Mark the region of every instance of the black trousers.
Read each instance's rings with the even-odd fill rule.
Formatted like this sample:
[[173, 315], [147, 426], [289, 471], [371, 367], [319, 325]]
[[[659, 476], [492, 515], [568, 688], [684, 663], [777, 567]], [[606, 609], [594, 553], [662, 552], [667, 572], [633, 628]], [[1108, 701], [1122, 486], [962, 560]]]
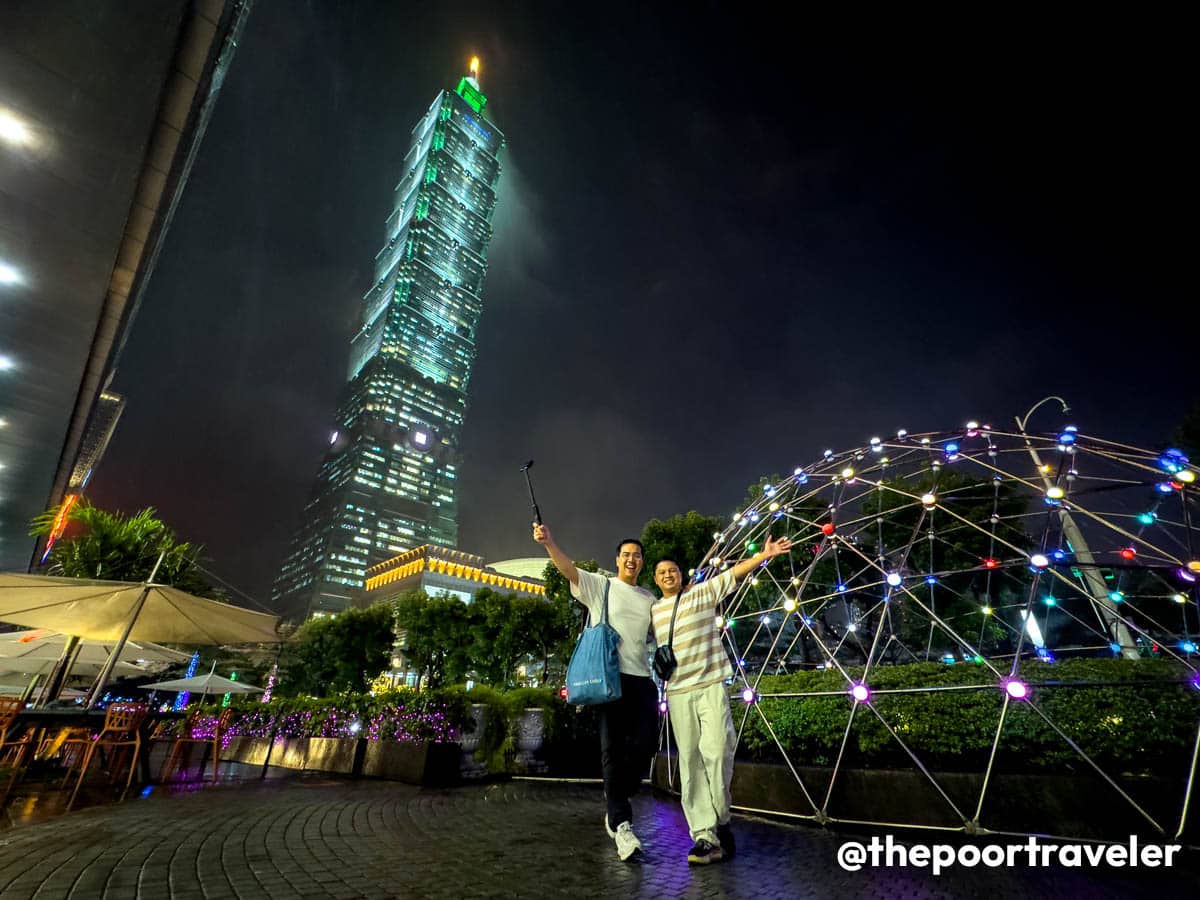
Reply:
[[622, 696], [620, 700], [598, 706], [602, 767], [609, 825], [614, 831], [621, 822], [632, 822], [631, 797], [638, 792], [641, 781], [648, 773], [651, 760], [657, 749], [658, 723], [658, 691], [650, 677], [633, 676], [621, 673]]

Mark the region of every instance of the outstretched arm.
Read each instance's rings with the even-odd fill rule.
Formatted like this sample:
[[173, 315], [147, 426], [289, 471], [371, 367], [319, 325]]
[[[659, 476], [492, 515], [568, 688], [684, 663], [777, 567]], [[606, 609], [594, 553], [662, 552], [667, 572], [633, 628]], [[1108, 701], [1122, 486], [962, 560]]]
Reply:
[[734, 576], [735, 580], [740, 580], [756, 568], [776, 556], [789, 551], [792, 546], [791, 540], [785, 536], [775, 540], [768, 535], [762, 550], [752, 556], [737, 563], [730, 570]]
[[545, 548], [551, 560], [555, 566], [571, 585], [579, 585], [579, 571], [570, 557], [556, 543], [548, 527], [535, 521], [533, 525], [533, 540]]

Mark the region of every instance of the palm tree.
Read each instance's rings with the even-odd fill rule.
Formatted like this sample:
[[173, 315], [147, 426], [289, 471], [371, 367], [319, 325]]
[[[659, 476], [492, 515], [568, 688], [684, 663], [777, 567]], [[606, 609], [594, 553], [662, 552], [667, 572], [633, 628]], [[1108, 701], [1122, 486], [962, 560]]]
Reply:
[[[201, 576], [198, 568], [202, 547], [179, 540], [172, 530], [149, 507], [131, 515], [106, 511], [82, 499], [67, 512], [68, 531], [53, 544], [49, 558], [48, 574], [70, 577], [132, 582], [147, 581], [161, 553], [163, 557], [155, 579], [157, 583], [171, 585], [200, 596], [218, 597], [220, 592], [213, 589]], [[60, 509], [51, 509], [32, 520], [31, 536], [45, 536], [51, 534]]]

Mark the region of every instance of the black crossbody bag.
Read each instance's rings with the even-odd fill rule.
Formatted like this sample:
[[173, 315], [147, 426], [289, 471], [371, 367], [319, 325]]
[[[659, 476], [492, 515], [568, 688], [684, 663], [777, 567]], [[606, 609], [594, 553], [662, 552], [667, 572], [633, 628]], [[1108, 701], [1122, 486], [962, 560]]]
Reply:
[[677, 661], [672, 646], [674, 629], [679, 602], [682, 595], [682, 591], [677, 594], [672, 612], [667, 643], [657, 647], [654, 653], [652, 667], [659, 680], [665, 683], [669, 681], [677, 667]]

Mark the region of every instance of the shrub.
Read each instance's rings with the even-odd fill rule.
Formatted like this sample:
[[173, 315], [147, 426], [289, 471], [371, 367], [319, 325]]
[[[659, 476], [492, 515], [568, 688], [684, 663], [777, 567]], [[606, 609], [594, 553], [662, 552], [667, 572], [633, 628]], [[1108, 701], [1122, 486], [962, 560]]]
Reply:
[[[1186, 767], [1200, 714], [1200, 694], [1185, 683], [1189, 671], [1171, 660], [1076, 659], [1050, 664], [1034, 661], [1020, 664], [1018, 675], [1031, 686], [1031, 702], [1010, 702], [995, 764], [1003, 771], [1037, 771], [1091, 768], [1037, 713], [1034, 706], [1104, 768], [1121, 772], [1165, 774]], [[981, 771], [987, 763], [1004, 699], [993, 673], [981, 665], [920, 663], [910, 665], [877, 667], [870, 672], [873, 708], [857, 708], [846, 749], [845, 764], [865, 767], [909, 766], [913, 763], [896, 736], [927, 766], [946, 771]], [[854, 703], [846, 696], [846, 680], [838, 671], [824, 670], [764, 677], [758, 685], [761, 716], [751, 710], [742, 737], [742, 748], [751, 758], [769, 759], [776, 744], [762, 718], [766, 718], [793, 763], [830, 766], [836, 760]], [[828, 697], [780, 697], [773, 694], [831, 692]], [[888, 694], [887, 690], [926, 688], [919, 692]], [[861, 666], [846, 669], [854, 679], [862, 677]]]

